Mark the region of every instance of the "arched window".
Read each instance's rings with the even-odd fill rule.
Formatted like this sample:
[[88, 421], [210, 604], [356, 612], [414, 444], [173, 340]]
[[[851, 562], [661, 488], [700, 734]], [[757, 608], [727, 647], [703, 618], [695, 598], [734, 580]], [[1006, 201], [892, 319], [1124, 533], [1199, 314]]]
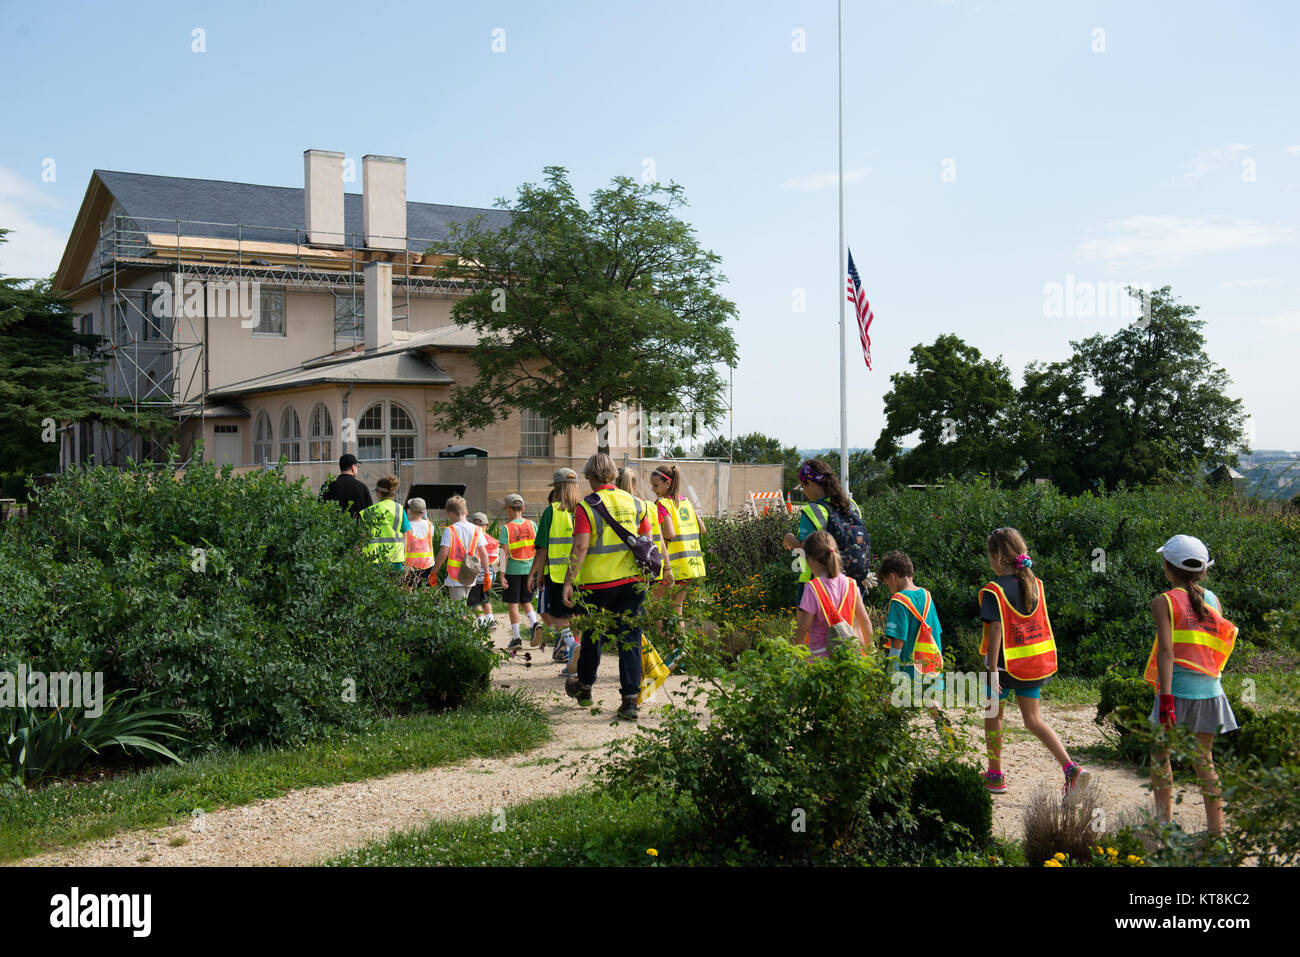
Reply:
[[365, 460], [411, 459], [415, 457], [417, 450], [417, 432], [414, 419], [406, 409], [392, 400], [381, 400], [368, 407], [358, 420], [357, 427], [358, 459]]
[[310, 461], [331, 461], [334, 457], [332, 441], [333, 437], [332, 419], [325, 405], [318, 403], [313, 409], [309, 418], [308, 451], [308, 457]]
[[253, 461], [260, 464], [270, 461], [273, 439], [272, 427], [267, 412], [263, 410], [258, 413], [255, 423], [254, 436], [252, 448]]
[[292, 463], [302, 461], [301, 450], [301, 431], [299, 419], [296, 412], [292, 406], [287, 406], [283, 412], [280, 423], [279, 457], [285, 458]]

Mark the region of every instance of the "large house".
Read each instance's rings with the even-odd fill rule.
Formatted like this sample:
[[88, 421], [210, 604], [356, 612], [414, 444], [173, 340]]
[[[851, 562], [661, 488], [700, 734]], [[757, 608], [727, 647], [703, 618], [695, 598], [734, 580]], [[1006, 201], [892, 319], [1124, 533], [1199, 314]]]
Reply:
[[[431, 407], [453, 384], [473, 381], [475, 334], [451, 323], [451, 306], [466, 290], [433, 274], [443, 257], [428, 251], [448, 238], [448, 225], [482, 217], [489, 228], [507, 223], [508, 211], [407, 202], [404, 159], [370, 154], [362, 158], [362, 194], [344, 193], [344, 154], [310, 149], [304, 154], [304, 187], [294, 188], [95, 170], [55, 277], [55, 287], [71, 296], [83, 330], [110, 340], [105, 389], [127, 407], [171, 416], [183, 458], [203, 439], [203, 458], [238, 465], [334, 461], [345, 450], [374, 463], [426, 459], [455, 444], [478, 446], [493, 456], [580, 457], [595, 451], [597, 435], [591, 429], [552, 436], [547, 420], [528, 411], [459, 438], [434, 427]], [[62, 463], [119, 464], [160, 455], [142, 436], [83, 422], [70, 429], [62, 449]]]

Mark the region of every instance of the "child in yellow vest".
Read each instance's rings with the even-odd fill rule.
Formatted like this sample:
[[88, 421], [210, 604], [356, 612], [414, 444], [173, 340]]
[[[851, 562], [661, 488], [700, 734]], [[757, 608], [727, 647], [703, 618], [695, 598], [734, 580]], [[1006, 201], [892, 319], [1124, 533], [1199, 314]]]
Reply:
[[[988, 560], [998, 578], [984, 586], [979, 593], [984, 635], [980, 650], [989, 676], [990, 707], [984, 720], [989, 767], [984, 777], [989, 791], [999, 795], [1007, 790], [1001, 766], [1002, 701], [1015, 693], [1025, 727], [1046, 746], [1063, 768], [1066, 794], [1087, 783], [1090, 773], [1071, 759], [1056, 733], [1043, 719], [1039, 710], [1040, 688], [1057, 670], [1056, 650], [1046, 606], [1045, 585], [1030, 571], [1032, 564], [1024, 539], [1015, 528], [998, 528], [987, 539]], [[989, 715], [996, 700], [996, 716]]]
[[[660, 534], [667, 550], [663, 572], [654, 592], [656, 597], [671, 596], [674, 613], [678, 620], [679, 633], [685, 633], [684, 606], [689, 586], [705, 579], [706, 569], [702, 551], [702, 538], [706, 531], [704, 523], [691, 502], [683, 493], [681, 473], [675, 465], [659, 465], [650, 474], [651, 488], [657, 498], [656, 504]], [[670, 669], [675, 668], [680, 658], [681, 648], [674, 648], [664, 660]]]
[[[1234, 646], [1238, 628], [1221, 615], [1219, 599], [1201, 584], [1213, 563], [1203, 542], [1191, 536], [1175, 535], [1157, 551], [1164, 558], [1164, 575], [1173, 587], [1152, 600], [1150, 607], [1157, 630], [1144, 677], [1158, 693], [1150, 717], [1151, 722], [1169, 728], [1177, 724], [1196, 735], [1198, 749], [1193, 764], [1202, 786], [1209, 834], [1219, 835], [1223, 827], [1223, 803], [1211, 752], [1215, 734], [1235, 730], [1238, 726], [1219, 679]], [[1157, 809], [1163, 821], [1171, 820], [1172, 773], [1168, 749], [1159, 749], [1153, 755], [1152, 781]]]

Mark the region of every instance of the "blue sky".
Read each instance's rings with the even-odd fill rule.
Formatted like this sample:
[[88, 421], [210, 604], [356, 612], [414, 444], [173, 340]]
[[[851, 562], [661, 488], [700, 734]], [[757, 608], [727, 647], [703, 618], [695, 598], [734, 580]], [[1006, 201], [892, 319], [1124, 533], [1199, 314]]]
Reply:
[[[720, 254], [739, 313], [735, 431], [761, 430], [803, 447], [838, 444], [835, 6], [834, 2], [481, 3], [32, 4], [0, 0], [0, 51], [11, 91], [0, 149], [0, 224], [16, 230], [0, 251], [0, 274], [37, 275], [53, 271], [94, 167], [300, 187], [304, 148], [406, 156], [409, 199], [486, 206], [553, 165], [567, 166], [581, 195], [621, 174], [682, 183], [702, 243]], [[1258, 448], [1300, 448], [1296, 403], [1300, 305], [1300, 76], [1294, 58], [1300, 3], [860, 1], [845, 3], [846, 235], [875, 310], [872, 373], [865, 370], [850, 327], [849, 444], [873, 445], [883, 423], [881, 399], [914, 345], [949, 331], [1008, 363], [1018, 383], [1025, 362], [1066, 358], [1070, 341], [1132, 321], [1103, 311], [1055, 317], [1045, 305], [1045, 284], [1150, 283], [1201, 307], [1210, 352], [1251, 414]], [[193, 30], [203, 29], [206, 52], [193, 52]], [[491, 49], [497, 28], [504, 30], [505, 52]]]

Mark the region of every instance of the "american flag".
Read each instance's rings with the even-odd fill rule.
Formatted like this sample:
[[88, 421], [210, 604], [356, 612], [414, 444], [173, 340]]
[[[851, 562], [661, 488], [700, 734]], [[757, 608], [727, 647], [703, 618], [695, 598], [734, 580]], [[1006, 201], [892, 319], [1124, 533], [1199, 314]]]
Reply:
[[850, 250], [848, 254], [848, 275], [846, 284], [847, 298], [854, 305], [865, 362], [869, 371], [871, 367], [869, 328], [874, 317], [863, 287]]

